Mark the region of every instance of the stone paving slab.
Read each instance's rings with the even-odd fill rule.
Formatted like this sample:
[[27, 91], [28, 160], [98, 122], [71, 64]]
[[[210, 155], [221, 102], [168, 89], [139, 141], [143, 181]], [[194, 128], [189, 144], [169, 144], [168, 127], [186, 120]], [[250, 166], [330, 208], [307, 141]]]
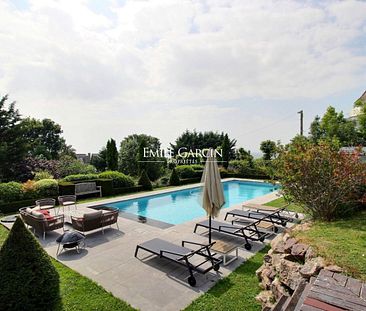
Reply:
[[[254, 241], [252, 250], [248, 251], [243, 248], [239, 248], [239, 258], [226, 267], [221, 267], [219, 272], [212, 272], [205, 275], [196, 274], [197, 283], [196, 287], [190, 287], [187, 282], [188, 271], [183, 267], [140, 251], [138, 260], [134, 257], [134, 253], [136, 245], [153, 238], [160, 238], [180, 244], [182, 240], [189, 240], [199, 242], [208, 242], [207, 233], [193, 234], [194, 223], [207, 219], [203, 217], [165, 229], [161, 229], [121, 217], [118, 217], [119, 231], [114, 226], [105, 230], [105, 235], [99, 230], [87, 233], [86, 248], [79, 254], [72, 250], [64, 252], [57, 258], [56, 254], [57, 246], [55, 239], [63, 232], [60, 230], [47, 234], [45, 242], [40, 238], [40, 242], [48, 253], [67, 266], [92, 279], [116, 296], [129, 303], [134, 307], [143, 310], [160, 311], [181, 310], [210, 288], [221, 278], [227, 275], [237, 268], [241, 263], [252, 256], [265, 245]], [[89, 210], [88, 206], [96, 205], [119, 201], [119, 197], [106, 200], [81, 204], [77, 207], [80, 212]], [[213, 233], [211, 238], [224, 240], [243, 245], [243, 240], [219, 233]], [[254, 203], [265, 203], [277, 198], [276, 192], [248, 201]], [[226, 212], [239, 206], [223, 209], [217, 220], [223, 220]], [[177, 190], [177, 188], [148, 193], [152, 195]], [[122, 197], [128, 199], [144, 196], [143, 194]], [[189, 185], [180, 188], [189, 188], [197, 185]]]

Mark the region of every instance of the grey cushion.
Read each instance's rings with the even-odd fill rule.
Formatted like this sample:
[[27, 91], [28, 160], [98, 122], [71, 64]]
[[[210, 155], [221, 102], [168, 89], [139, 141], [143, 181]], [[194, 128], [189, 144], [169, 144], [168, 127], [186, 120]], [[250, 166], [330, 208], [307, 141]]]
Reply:
[[87, 213], [83, 215], [84, 220], [87, 221], [93, 220], [101, 218], [102, 214], [102, 213], [101, 209], [100, 211], [90, 212], [92, 213]]

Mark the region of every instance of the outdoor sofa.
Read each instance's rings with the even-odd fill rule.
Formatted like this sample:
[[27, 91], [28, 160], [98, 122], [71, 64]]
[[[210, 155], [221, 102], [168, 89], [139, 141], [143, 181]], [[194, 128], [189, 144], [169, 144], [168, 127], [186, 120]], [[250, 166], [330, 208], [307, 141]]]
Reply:
[[105, 208], [97, 210], [93, 212], [84, 214], [80, 217], [76, 216], [71, 216], [72, 226], [75, 230], [82, 232], [87, 232], [92, 230], [101, 229], [104, 235], [104, 229], [106, 226], [110, 226], [115, 223], [119, 231], [118, 220], [118, 215], [119, 213], [118, 209], [109, 208], [105, 207]]
[[38, 232], [42, 234], [44, 240], [45, 238], [46, 232], [55, 231], [53, 230], [64, 228], [64, 215], [51, 216], [48, 211], [38, 210], [37, 208], [25, 207], [19, 210], [21, 217], [25, 224], [32, 227], [34, 232]]

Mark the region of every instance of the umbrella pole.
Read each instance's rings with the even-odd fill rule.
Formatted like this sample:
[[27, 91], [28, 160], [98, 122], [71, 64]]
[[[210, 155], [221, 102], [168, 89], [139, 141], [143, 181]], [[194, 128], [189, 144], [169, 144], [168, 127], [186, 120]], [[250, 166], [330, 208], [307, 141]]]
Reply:
[[211, 242], [211, 214], [209, 217], [209, 245]]

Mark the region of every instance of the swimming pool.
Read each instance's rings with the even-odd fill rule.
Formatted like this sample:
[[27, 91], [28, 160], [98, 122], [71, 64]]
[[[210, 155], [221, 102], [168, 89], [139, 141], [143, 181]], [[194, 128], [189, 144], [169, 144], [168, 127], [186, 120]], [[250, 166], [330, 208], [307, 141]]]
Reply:
[[[193, 188], [152, 195], [140, 198], [127, 200], [106, 204], [105, 206], [117, 208], [123, 212], [133, 214], [137, 216], [173, 225], [180, 224], [205, 215], [204, 209], [200, 206], [199, 201], [200, 187]], [[223, 182], [224, 194], [226, 203], [223, 208], [226, 208], [250, 199], [270, 193], [275, 188], [272, 184], [257, 182], [239, 181], [236, 180], [232, 181]]]

